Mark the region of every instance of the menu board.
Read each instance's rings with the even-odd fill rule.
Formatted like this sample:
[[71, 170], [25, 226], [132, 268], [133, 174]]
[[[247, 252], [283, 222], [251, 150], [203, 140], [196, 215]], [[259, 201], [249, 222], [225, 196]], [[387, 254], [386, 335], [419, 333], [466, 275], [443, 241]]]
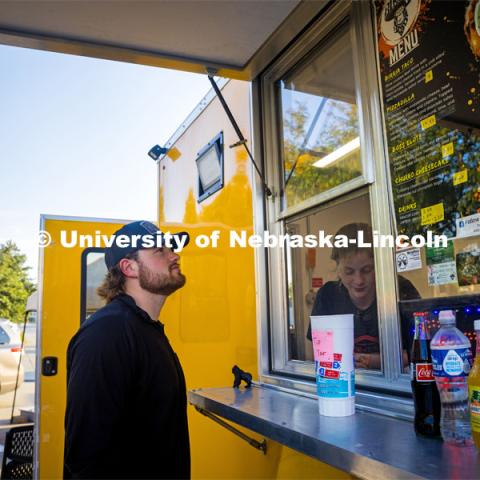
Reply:
[[465, 222], [480, 226], [480, 0], [456, 1], [432, 0], [376, 0], [375, 4], [376, 12], [379, 61], [391, 180], [397, 231], [406, 235], [425, 234], [427, 230], [455, 238], [460, 224], [465, 230]]

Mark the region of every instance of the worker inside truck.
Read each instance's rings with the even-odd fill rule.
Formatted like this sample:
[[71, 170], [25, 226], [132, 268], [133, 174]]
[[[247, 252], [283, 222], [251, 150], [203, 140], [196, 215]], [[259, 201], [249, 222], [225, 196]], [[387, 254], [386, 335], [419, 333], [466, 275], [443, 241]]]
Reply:
[[[328, 282], [319, 289], [316, 296], [311, 315], [354, 314], [354, 341], [355, 363], [356, 367], [373, 370], [381, 370], [381, 364], [377, 304], [375, 282], [375, 270], [373, 248], [358, 246], [357, 239], [361, 231], [364, 243], [373, 245], [373, 238], [371, 226], [365, 223], [350, 223], [340, 228], [335, 235], [335, 239], [341, 236], [348, 238], [348, 247], [332, 247], [330, 259], [335, 262], [338, 280]], [[399, 291], [401, 300], [419, 299], [420, 295], [411, 282], [399, 275]], [[404, 344], [403, 359], [404, 366], [408, 364], [407, 352], [409, 347]], [[307, 333], [307, 337], [311, 342], [311, 324]]]

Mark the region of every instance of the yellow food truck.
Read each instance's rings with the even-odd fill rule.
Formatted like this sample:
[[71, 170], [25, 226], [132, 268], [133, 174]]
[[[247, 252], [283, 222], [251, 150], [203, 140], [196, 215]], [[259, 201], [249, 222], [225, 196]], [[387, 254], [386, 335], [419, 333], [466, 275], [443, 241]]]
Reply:
[[[170, 298], [161, 314], [169, 338], [181, 360], [187, 378], [193, 478], [479, 478], [480, 458], [477, 450], [448, 448], [439, 441], [415, 436], [409, 362], [414, 312], [426, 312], [434, 334], [440, 310], [455, 309], [458, 327], [474, 342], [473, 320], [480, 317], [480, 75], [480, 9], [478, 0], [456, 1], [425, 0], [333, 1], [326, 0], [155, 2], [22, 2], [0, 1], [0, 43], [209, 74], [213, 87], [163, 147], [151, 150], [158, 163], [158, 222], [164, 232], [189, 231], [193, 241], [181, 254], [182, 269], [188, 278], [186, 287]], [[62, 477], [66, 385], [65, 356], [67, 344], [82, 322], [102, 304], [94, 292], [105, 272], [102, 247], [87, 244], [67, 249], [62, 247], [61, 232], [111, 234], [128, 220], [72, 218], [44, 215], [39, 228], [48, 234], [48, 245], [41, 250], [38, 320], [34, 464], [36, 479]], [[360, 344], [370, 360], [356, 365], [356, 415], [335, 418], [319, 416], [313, 347], [309, 337], [310, 315], [320, 290], [338, 285], [337, 266], [325, 237], [352, 223], [370, 225], [375, 235], [404, 235], [412, 240], [407, 249], [391, 243], [374, 248], [374, 303]], [[252, 388], [232, 388], [234, 364], [253, 375]], [[449, 238], [446, 246], [423, 245], [418, 237], [431, 232]], [[361, 326], [367, 311], [352, 312]], [[298, 243], [280, 242], [289, 236]]]

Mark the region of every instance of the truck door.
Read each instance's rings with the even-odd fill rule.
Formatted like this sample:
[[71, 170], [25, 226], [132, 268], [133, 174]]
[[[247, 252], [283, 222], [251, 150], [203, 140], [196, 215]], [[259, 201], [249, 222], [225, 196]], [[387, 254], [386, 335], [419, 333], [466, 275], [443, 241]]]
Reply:
[[93, 219], [74, 217], [42, 216], [41, 221], [40, 243], [44, 245], [40, 250], [39, 297], [35, 414], [36, 433], [35, 444], [35, 478], [63, 478], [64, 417], [66, 398], [66, 352], [69, 341], [84, 320], [103, 304], [96, 294], [96, 288], [103, 279], [106, 269], [103, 259], [103, 249], [95, 245], [95, 238], [101, 239], [100, 235], [110, 235], [128, 221], [105, 219]]

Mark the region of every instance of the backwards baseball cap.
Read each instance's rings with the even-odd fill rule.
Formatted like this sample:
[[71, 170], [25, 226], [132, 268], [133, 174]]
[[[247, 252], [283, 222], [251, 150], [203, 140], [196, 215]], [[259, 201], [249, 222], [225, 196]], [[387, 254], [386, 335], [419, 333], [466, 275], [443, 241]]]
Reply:
[[161, 232], [157, 226], [150, 222], [146, 221], [138, 221], [125, 225], [114, 233], [114, 239], [111, 244], [105, 250], [105, 263], [109, 272], [122, 259], [130, 254], [143, 249], [163, 247], [171, 248], [175, 251], [183, 249], [189, 242], [190, 238], [188, 232], [182, 232], [170, 234]]

